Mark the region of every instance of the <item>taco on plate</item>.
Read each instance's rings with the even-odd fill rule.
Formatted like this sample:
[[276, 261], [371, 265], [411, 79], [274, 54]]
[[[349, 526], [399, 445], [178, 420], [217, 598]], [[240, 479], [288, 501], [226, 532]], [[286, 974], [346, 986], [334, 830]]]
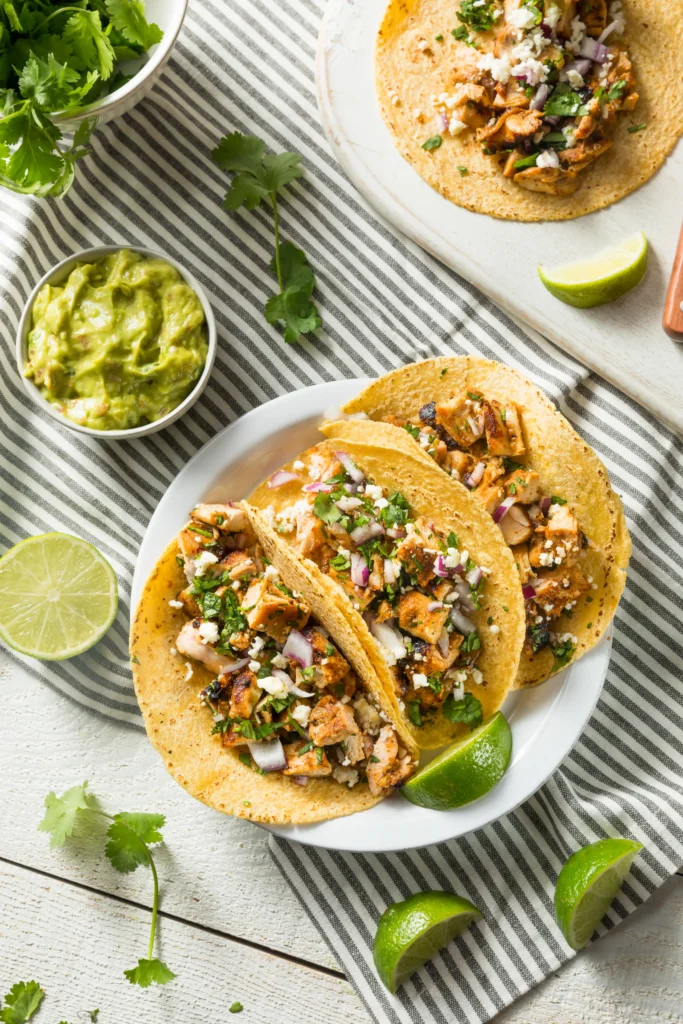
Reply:
[[329, 599], [345, 616], [361, 650], [366, 651], [392, 705], [392, 718], [402, 721], [420, 748], [432, 749], [444, 745], [498, 710], [514, 681], [524, 636], [524, 609], [514, 560], [492, 520], [461, 486], [447, 479], [431, 461], [404, 451], [346, 439], [322, 442], [306, 451], [258, 487], [248, 500], [263, 509], [275, 531], [289, 544], [319, 581]]
[[196, 506], [188, 523], [161, 558], [146, 585], [130, 634], [135, 687], [149, 736], [171, 774], [194, 797], [224, 813], [267, 823], [307, 823], [345, 815], [368, 808], [393, 792], [415, 772], [419, 751], [378, 681], [373, 668], [342, 615], [304, 565], [268, 527], [258, 511], [242, 502]]
[[465, 491], [489, 516], [513, 554], [519, 574], [526, 612], [526, 639], [516, 682], [518, 688], [542, 682], [593, 647], [611, 622], [624, 587], [631, 546], [620, 499], [612, 489], [606, 469], [595, 453], [541, 391], [511, 367], [470, 356], [436, 358], [407, 366], [381, 377], [344, 406], [342, 413], [353, 418], [323, 425], [323, 434], [335, 438], [384, 444], [390, 451], [398, 448], [441, 470], [443, 478], [463, 496]]
[[683, 131], [683, 84], [679, 71], [683, 29], [680, 6], [667, 0], [456, 0], [454, 6], [441, 0], [390, 0], [378, 35], [376, 53], [376, 86], [380, 109], [400, 152], [427, 182], [454, 203], [474, 211], [517, 221], [559, 220], [577, 217], [607, 206], [643, 184], [657, 171]]

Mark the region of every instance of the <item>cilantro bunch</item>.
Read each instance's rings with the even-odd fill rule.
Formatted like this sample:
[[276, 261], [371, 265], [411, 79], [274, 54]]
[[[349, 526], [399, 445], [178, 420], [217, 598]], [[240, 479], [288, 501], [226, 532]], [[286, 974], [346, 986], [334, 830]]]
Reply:
[[129, 79], [116, 69], [120, 62], [138, 59], [164, 35], [157, 25], [146, 22], [144, 0], [2, 0], [0, 7], [0, 183], [18, 193], [40, 196], [63, 196], [73, 181], [76, 161], [88, 153], [86, 146], [96, 122], [83, 120], [68, 147], [51, 115], [59, 112], [70, 116], [123, 85]]
[[104, 852], [112, 865], [119, 872], [130, 873], [142, 865], [150, 868], [153, 881], [153, 906], [147, 957], [139, 959], [137, 966], [124, 972], [125, 977], [133, 984], [145, 988], [154, 983], [164, 985], [176, 976], [163, 962], [153, 956], [159, 901], [159, 884], [151, 847], [163, 841], [161, 829], [165, 823], [164, 815], [124, 812], [111, 816], [97, 807], [93, 796], [87, 790], [88, 782], [68, 789], [60, 798], [52, 791], [45, 799], [46, 812], [38, 830], [51, 833], [50, 848], [62, 847], [72, 834], [77, 818], [98, 816], [108, 820], [107, 841]]
[[248, 210], [254, 210], [265, 200], [271, 203], [273, 214], [275, 253], [268, 267], [277, 279], [278, 292], [269, 298], [265, 306], [265, 317], [269, 324], [284, 323], [284, 341], [291, 344], [300, 341], [302, 336], [322, 327], [322, 320], [312, 299], [315, 282], [314, 274], [305, 254], [292, 243], [280, 240], [278, 198], [278, 191], [303, 174], [300, 155], [295, 153], [265, 154], [264, 140], [234, 132], [223, 137], [212, 153], [213, 162], [223, 170], [235, 174], [222, 206], [233, 213], [243, 206]]

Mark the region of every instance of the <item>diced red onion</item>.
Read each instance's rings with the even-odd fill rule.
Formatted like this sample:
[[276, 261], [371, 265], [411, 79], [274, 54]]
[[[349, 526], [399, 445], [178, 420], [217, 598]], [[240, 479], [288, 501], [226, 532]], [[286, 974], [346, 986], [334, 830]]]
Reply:
[[292, 630], [288, 636], [282, 651], [283, 656], [295, 661], [303, 668], [309, 668], [313, 663], [313, 648], [311, 643], [297, 630]]
[[435, 560], [434, 567], [435, 576], [436, 575], [442, 578], [445, 578], [449, 576], [449, 571], [446, 565], [444, 556], [440, 553]]
[[392, 527], [386, 531], [388, 536], [394, 539], [398, 539], [405, 536], [406, 530], [402, 527]]
[[[580, 56], [592, 62], [603, 64], [607, 59], [609, 55], [608, 47], [602, 44], [601, 40], [595, 40], [590, 37], [586, 37], [583, 41], [580, 50]], [[591, 69], [589, 64], [585, 71], [582, 71], [579, 66], [582, 62], [579, 59], [574, 66], [583, 77]]]
[[309, 778], [308, 776], [298, 775], [294, 775], [296, 776], [291, 776], [292, 781], [298, 785], [302, 786], [306, 786], [308, 784]]
[[385, 648], [398, 659], [406, 657], [407, 652], [401, 634], [393, 627], [393, 620], [387, 620], [386, 622], [380, 623], [375, 622], [371, 627], [371, 631], [373, 635], [379, 642]]
[[296, 686], [288, 674], [281, 669], [275, 668], [272, 672], [273, 677], [283, 682], [289, 692], [300, 698], [309, 699], [313, 696], [313, 693]]
[[343, 485], [345, 492], [349, 495], [356, 495], [358, 490], [358, 486], [360, 486], [356, 484], [346, 483]]
[[483, 574], [481, 568], [476, 566], [466, 574], [466, 579], [472, 588], [476, 588], [479, 584], [482, 578]]
[[597, 44], [603, 44], [606, 38], [614, 31], [617, 26], [617, 21], [614, 21], [606, 27], [597, 39]]
[[540, 507], [543, 514], [547, 516], [551, 503], [551, 497], [543, 497], [540, 503]]
[[440, 609], [444, 608], [444, 603], [441, 601], [430, 601], [427, 606], [427, 612], [433, 612]]
[[538, 88], [533, 98], [530, 103], [530, 109], [538, 110], [542, 110], [549, 95], [549, 86], [543, 82]]
[[475, 631], [476, 629], [475, 624], [463, 614], [461, 610], [454, 607], [451, 612], [450, 617], [451, 621], [459, 632], [466, 636]]
[[219, 675], [219, 677], [232, 674], [240, 670], [249, 664], [250, 658], [245, 658], [222, 666]]
[[509, 496], [503, 500], [493, 513], [493, 518], [494, 522], [499, 523], [507, 513], [515, 502], [515, 497]]
[[297, 474], [282, 470], [278, 470], [269, 480], [267, 486], [272, 489], [276, 489], [292, 481], [297, 481], [301, 479]]
[[249, 741], [248, 746], [250, 753], [258, 767], [264, 772], [277, 771], [281, 771], [287, 767], [287, 763], [282, 744], [278, 738], [270, 741]]
[[471, 489], [477, 486], [481, 482], [487, 465], [483, 462], [479, 462], [470, 473], [466, 475], [465, 482], [467, 486]]
[[385, 557], [383, 564], [383, 571], [385, 584], [391, 584], [395, 583], [398, 575], [396, 568], [391, 559]]
[[543, 34], [546, 38], [552, 38], [553, 34], [553, 30], [551, 26], [544, 21], [542, 21], [540, 27]]
[[470, 417], [467, 418], [467, 423], [473, 436], [476, 438], [481, 436], [484, 431], [484, 423], [483, 416], [477, 416], [476, 418]]
[[455, 584], [455, 588], [461, 603], [465, 605], [468, 610], [474, 611], [475, 608], [471, 593], [471, 589], [468, 583], [463, 580], [458, 580]]
[[358, 527], [350, 532], [349, 536], [355, 545], [359, 546], [367, 541], [384, 533], [384, 527], [377, 521], [373, 521], [369, 523]]
[[448, 119], [442, 111], [438, 116], [439, 124], [442, 131], [444, 132], [448, 131], [449, 125]]
[[369, 579], [369, 569], [366, 560], [360, 552], [353, 552], [351, 555], [351, 569], [350, 574], [352, 582], [357, 586], [362, 587], [366, 587]]
[[307, 492], [328, 492], [333, 491], [334, 485], [323, 481], [316, 481], [305, 485], [302, 489]]
[[343, 465], [347, 473], [356, 484], [364, 483], [365, 479], [365, 476], [361, 470], [356, 467], [349, 455], [343, 452], [335, 452], [335, 456]]
[[524, 600], [529, 600], [535, 598], [535, 588], [529, 584], [525, 584], [522, 589], [522, 593]]
[[561, 123], [562, 119], [562, 115], [548, 115], [544, 117], [544, 122], [555, 128]]
[[443, 657], [447, 657], [449, 652], [449, 636], [448, 632], [444, 626], [441, 632], [440, 636], [437, 642], [437, 645]]

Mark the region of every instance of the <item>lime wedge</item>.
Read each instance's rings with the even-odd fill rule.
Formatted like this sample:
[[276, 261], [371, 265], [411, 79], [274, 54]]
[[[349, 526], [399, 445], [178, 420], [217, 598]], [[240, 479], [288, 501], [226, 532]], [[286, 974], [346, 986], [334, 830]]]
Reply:
[[646, 270], [648, 258], [648, 244], [645, 235], [640, 231], [613, 247], [607, 248], [586, 259], [552, 268], [538, 267], [539, 276], [547, 289], [557, 298], [566, 303], [579, 308], [588, 308], [610, 302], [622, 296], [637, 285], [641, 280]]
[[18, 652], [45, 661], [62, 660], [84, 652], [99, 640], [109, 628], [116, 614], [118, 600], [117, 581], [113, 569], [101, 554], [87, 542], [68, 534], [54, 532], [30, 537], [11, 548], [0, 560], [0, 640]]
[[414, 973], [473, 922], [481, 918], [482, 914], [471, 902], [454, 894], [446, 892], [431, 891], [416, 894], [401, 902], [390, 905], [380, 918], [373, 946], [374, 962], [381, 981], [393, 993]]
[[583, 948], [589, 941], [620, 889], [630, 869], [633, 859], [642, 848], [642, 844], [628, 839], [604, 839], [582, 848], [569, 857], [559, 874], [555, 894], [555, 910], [558, 923], [569, 945], [576, 950]]
[[502, 778], [509, 764], [512, 748], [512, 736], [508, 723], [500, 711], [464, 739], [453, 744], [430, 762], [401, 788], [400, 793], [411, 802], [420, 806], [438, 810], [443, 810], [458, 807], [477, 799], [489, 792]]

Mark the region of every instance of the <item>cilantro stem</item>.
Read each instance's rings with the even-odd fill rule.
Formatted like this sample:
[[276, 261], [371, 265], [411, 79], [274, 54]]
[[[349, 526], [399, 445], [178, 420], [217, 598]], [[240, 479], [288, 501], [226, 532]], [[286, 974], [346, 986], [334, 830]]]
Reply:
[[284, 291], [284, 287], [281, 267], [280, 256], [279, 216], [276, 191], [272, 191], [270, 195], [273, 207], [275, 246], [275, 259], [276, 273], [280, 294], [282, 295]]
[[83, 8], [72, 6], [65, 6], [54, 11], [43, 19], [39, 26], [41, 30], [54, 16], [68, 12], [83, 13]]
[[148, 949], [148, 958], [150, 961], [153, 957], [154, 944], [156, 928], [159, 897], [159, 888], [157, 872], [151, 852], [147, 849], [149, 864], [152, 873], [153, 881], [153, 902], [149, 944]]

